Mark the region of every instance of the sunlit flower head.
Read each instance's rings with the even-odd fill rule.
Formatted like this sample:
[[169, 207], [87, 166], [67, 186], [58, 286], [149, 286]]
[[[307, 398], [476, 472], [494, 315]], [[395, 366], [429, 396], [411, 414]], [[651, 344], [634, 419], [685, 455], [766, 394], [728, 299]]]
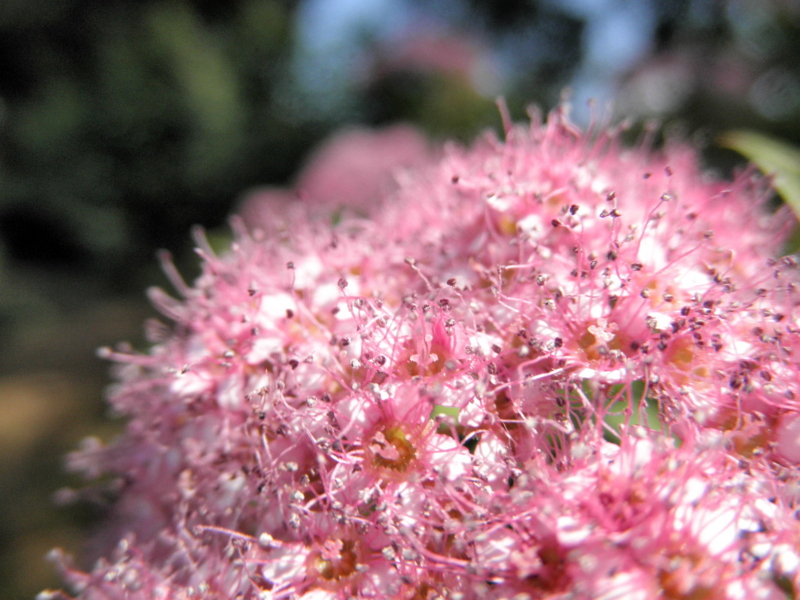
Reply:
[[294, 204], [279, 229], [257, 219], [235, 220], [232, 247], [218, 255], [198, 236], [203, 273], [189, 286], [164, 262], [181, 300], [153, 290], [150, 297], [172, 324], [151, 327], [153, 347], [147, 354], [105, 350], [121, 369], [109, 401], [130, 420], [123, 437], [108, 446], [91, 442], [71, 457], [72, 467], [109, 482], [117, 497], [104, 557], [84, 571], [58, 559], [78, 599], [225, 598], [336, 600], [349, 598], [460, 599], [632, 598], [681, 600], [796, 597], [800, 586], [800, 528], [796, 517], [800, 455], [800, 316], [796, 259], [780, 256], [789, 214], [768, 210], [769, 185], [750, 170], [722, 182], [704, 172], [693, 149], [672, 141], [656, 152], [646, 140], [629, 149], [620, 142], [620, 131], [598, 125], [586, 133], [573, 126], [563, 108], [524, 127], [508, 127], [503, 141], [488, 133], [470, 149], [448, 146], [438, 161], [398, 175], [379, 200], [343, 212], [337, 203]]

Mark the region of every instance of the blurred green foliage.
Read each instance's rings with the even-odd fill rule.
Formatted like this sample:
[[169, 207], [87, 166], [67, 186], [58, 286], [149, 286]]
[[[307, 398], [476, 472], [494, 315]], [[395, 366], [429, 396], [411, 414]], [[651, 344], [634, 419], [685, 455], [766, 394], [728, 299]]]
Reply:
[[755, 164], [763, 173], [774, 178], [774, 185], [776, 190], [781, 197], [792, 209], [796, 216], [800, 217], [800, 148], [775, 138], [752, 131], [737, 130], [724, 133], [720, 140], [721, 144], [740, 153]]
[[11, 258], [96, 270], [109, 286], [141, 256], [151, 258], [154, 247], [173, 244], [175, 234], [195, 223], [218, 224], [223, 220], [239, 190], [256, 183], [287, 178], [299, 156], [321, 133], [282, 121], [274, 107], [276, 86], [288, 55], [292, 5], [271, 0], [239, 1], [219, 19], [212, 19], [189, 2], [74, 2], [59, 12], [23, 7], [22, 2], [5, 5], [0, 19], [3, 119], [0, 135], [0, 239], [4, 239]]

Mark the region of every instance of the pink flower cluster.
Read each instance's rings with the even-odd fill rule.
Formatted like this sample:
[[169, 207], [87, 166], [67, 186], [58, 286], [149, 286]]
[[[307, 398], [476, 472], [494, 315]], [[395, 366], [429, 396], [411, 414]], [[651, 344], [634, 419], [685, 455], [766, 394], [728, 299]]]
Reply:
[[228, 252], [217, 256], [198, 235], [204, 273], [190, 288], [166, 265], [182, 300], [154, 291], [151, 297], [172, 325], [152, 325], [150, 354], [108, 351], [120, 371], [110, 402], [131, 420], [124, 435], [108, 447], [90, 441], [70, 462], [91, 477], [114, 477], [118, 498], [110, 531], [117, 547], [85, 573], [59, 557], [67, 581], [82, 599], [405, 600], [642, 599], [689, 600], [797, 598], [800, 591], [800, 282], [794, 257], [777, 258], [791, 218], [768, 210], [769, 185], [750, 171], [724, 183], [700, 171], [695, 152], [677, 143], [655, 153], [647, 141], [627, 150], [613, 129], [577, 130], [561, 109], [525, 128], [508, 128], [503, 142], [488, 134], [471, 149], [448, 147], [437, 165], [400, 175], [397, 190], [370, 204], [366, 218], [345, 214], [334, 223], [298, 211], [285, 227], [270, 234], [234, 221], [235, 240]]

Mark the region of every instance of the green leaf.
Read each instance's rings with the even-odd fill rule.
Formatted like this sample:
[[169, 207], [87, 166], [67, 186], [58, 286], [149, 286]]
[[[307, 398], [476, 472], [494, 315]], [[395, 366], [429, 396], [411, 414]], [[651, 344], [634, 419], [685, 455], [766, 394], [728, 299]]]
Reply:
[[774, 184], [777, 192], [792, 209], [796, 216], [800, 219], [800, 149], [783, 141], [753, 131], [735, 130], [723, 134], [719, 140], [720, 145], [738, 152], [751, 161], [765, 174], [774, 176]]
[[460, 409], [456, 407], [441, 405], [434, 405], [430, 415], [431, 420], [435, 418], [440, 414], [449, 416], [450, 417], [457, 421]]
[[434, 419], [439, 415], [444, 415], [448, 418], [442, 419], [442, 420], [437, 429], [437, 433], [448, 435], [452, 430], [452, 426], [457, 426], [460, 409], [456, 407], [441, 405], [434, 405], [430, 415], [430, 419]]
[[611, 385], [602, 394], [602, 399], [597, 397], [593, 390], [590, 380], [583, 380], [584, 393], [589, 392], [587, 396], [593, 402], [608, 403], [603, 419], [608, 428], [603, 431], [605, 441], [620, 445], [622, 437], [622, 426], [627, 423], [629, 427], [641, 426], [652, 431], [663, 431], [664, 428], [660, 418], [658, 401], [650, 397], [645, 397], [645, 385], [643, 380], [638, 380], [622, 385]]

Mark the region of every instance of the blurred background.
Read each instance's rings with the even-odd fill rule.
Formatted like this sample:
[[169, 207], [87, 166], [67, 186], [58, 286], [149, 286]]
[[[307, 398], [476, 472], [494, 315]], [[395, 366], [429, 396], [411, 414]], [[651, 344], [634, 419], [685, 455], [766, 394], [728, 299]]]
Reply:
[[486, 128], [501, 129], [495, 97], [504, 97], [515, 120], [522, 120], [530, 103], [550, 110], [569, 89], [574, 119], [585, 125], [590, 118], [589, 98], [619, 118], [654, 119], [705, 148], [709, 166], [726, 173], [744, 159], [714, 143], [722, 132], [747, 128], [797, 146], [800, 131], [800, 2], [789, 0], [117, 0], [1, 0], [0, 5], [0, 598], [31, 598], [42, 588], [60, 586], [44, 556], [55, 545], [79, 554], [84, 534], [102, 514], [102, 505], [57, 506], [52, 499], [59, 488], [80, 483], [63, 472], [63, 455], [90, 434], [110, 439], [122, 424], [107, 417], [103, 396], [110, 366], [96, 357], [95, 348], [125, 340], [145, 350], [142, 323], [154, 314], [143, 292], [150, 285], [168, 286], [155, 258], [158, 249], [169, 249], [188, 281], [198, 272], [189, 231], [197, 223], [224, 241], [227, 219], [249, 191], [267, 186], [292, 187], [311, 150], [334, 131], [346, 125], [381, 126], [402, 122], [413, 124], [435, 141], [451, 138], [467, 141]]

